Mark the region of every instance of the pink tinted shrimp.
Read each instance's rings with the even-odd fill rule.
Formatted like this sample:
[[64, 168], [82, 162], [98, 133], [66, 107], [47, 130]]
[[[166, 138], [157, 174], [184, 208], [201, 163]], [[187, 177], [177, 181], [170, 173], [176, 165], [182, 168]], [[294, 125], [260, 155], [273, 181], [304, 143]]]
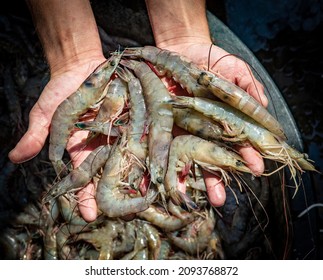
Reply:
[[132, 48], [126, 49], [124, 55], [140, 57], [154, 64], [159, 71], [170, 74], [178, 83], [190, 93], [193, 93], [194, 96], [207, 97], [206, 95], [208, 91], [221, 100], [244, 113], [248, 115], [281, 139], [283, 140], [287, 139], [279, 122], [269, 113], [267, 109], [258, 102], [244, 90], [233, 83], [224, 79], [214, 73], [202, 69], [197, 65], [188, 59], [176, 53], [150, 46], [146, 46], [141, 48]]
[[76, 92], [71, 95], [60, 104], [56, 110], [53, 116], [50, 129], [49, 150], [49, 157], [58, 176], [62, 176], [62, 172], [66, 174], [67, 170], [66, 166], [62, 159], [68, 140], [73, 128], [79, 117], [101, 100], [104, 94], [104, 90], [108, 83], [112, 74], [113, 74], [121, 58], [122, 54], [120, 53], [112, 56], [105, 62], [98, 67], [83, 83]]
[[149, 133], [148, 142], [149, 164], [149, 169], [151, 177], [151, 181], [156, 184], [164, 204], [165, 202], [165, 197], [164, 178], [166, 173], [169, 149], [172, 138], [172, 130], [174, 121], [172, 107], [167, 102], [171, 100], [170, 95], [164, 84], [160, 79], [150, 68], [146, 63], [133, 60], [121, 60], [121, 64], [128, 68], [132, 69], [142, 84], [144, 97], [148, 114], [148, 125]]

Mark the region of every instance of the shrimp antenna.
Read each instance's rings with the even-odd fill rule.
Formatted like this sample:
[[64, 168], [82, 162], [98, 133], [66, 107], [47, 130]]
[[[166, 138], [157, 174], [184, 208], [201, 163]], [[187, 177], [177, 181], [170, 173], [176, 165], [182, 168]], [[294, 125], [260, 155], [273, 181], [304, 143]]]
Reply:
[[210, 62], [211, 52], [213, 45], [213, 44], [212, 42], [209, 49], [208, 58], [208, 64], [207, 69], [209, 72], [210, 66]]

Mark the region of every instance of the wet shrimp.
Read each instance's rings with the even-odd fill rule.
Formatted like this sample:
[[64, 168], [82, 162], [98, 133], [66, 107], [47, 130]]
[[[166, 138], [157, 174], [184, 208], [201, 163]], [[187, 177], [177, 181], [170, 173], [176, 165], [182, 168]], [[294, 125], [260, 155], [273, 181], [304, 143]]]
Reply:
[[211, 240], [212, 235], [215, 225], [216, 221], [214, 213], [211, 207], [205, 218], [199, 217], [192, 223], [187, 226], [184, 230], [186, 229], [187, 231], [186, 235], [182, 236], [178, 236], [178, 232], [172, 232], [167, 234], [167, 235], [173, 244], [187, 253], [191, 255], [195, 255], [199, 256], [208, 246]]
[[122, 55], [121, 53], [112, 56], [95, 70], [83, 83], [76, 92], [71, 95], [60, 104], [56, 110], [53, 116], [50, 129], [49, 150], [49, 157], [57, 174], [59, 177], [67, 173], [67, 168], [62, 159], [69, 137], [73, 129], [75, 123], [81, 115], [85, 113], [88, 109], [93, 106], [101, 100], [104, 94], [104, 90], [108, 83], [111, 76], [114, 72], [119, 62]]
[[258, 124], [256, 121], [232, 107], [224, 103], [197, 97], [192, 97], [176, 96], [172, 104], [176, 107], [192, 108], [220, 123], [229, 131], [238, 137], [242, 137], [249, 141], [264, 157], [269, 159], [283, 163], [284, 166], [288, 166], [294, 179], [296, 175], [297, 171], [303, 172], [303, 170], [316, 171], [315, 167], [310, 163], [306, 154], [303, 154], [290, 146], [284, 141], [278, 138], [272, 133]]
[[298, 189], [299, 183], [297, 180], [297, 176], [305, 170], [318, 172], [308, 158], [308, 156], [291, 147], [284, 141], [276, 137], [275, 135], [265, 128], [260, 126], [256, 121], [232, 107], [224, 103], [197, 97], [187, 97], [181, 96], [179, 97], [175, 97], [173, 104], [176, 107], [188, 107], [198, 111], [220, 123], [228, 130], [239, 137], [242, 135], [246, 139], [245, 144], [250, 144], [261, 153], [262, 157], [284, 164], [278, 170], [286, 166], [289, 168], [292, 178], [295, 183], [295, 195]]
[[78, 167], [74, 169], [60, 181], [55, 184], [47, 193], [44, 197], [42, 202], [46, 203], [55, 198], [68, 192], [74, 191], [79, 189], [83, 187], [90, 182], [93, 177], [97, 174], [101, 167], [103, 167], [108, 158], [110, 154], [110, 149], [111, 149], [109, 145], [101, 145], [91, 152], [83, 162]]
[[168, 73], [186, 89], [189, 93], [193, 93], [194, 96], [207, 97], [206, 91], [209, 91], [224, 102], [248, 115], [281, 139], [285, 141], [286, 137], [282, 128], [278, 121], [269, 113], [267, 109], [254, 99], [254, 98], [241, 88], [233, 83], [220, 77], [214, 73], [202, 69], [191, 61], [184, 57], [176, 53], [150, 46], [146, 46], [141, 48], [132, 48], [126, 49], [124, 55], [129, 56], [135, 56], [147, 60], [156, 66], [157, 70], [164, 73]]
[[170, 148], [168, 168], [165, 179], [165, 187], [169, 195], [175, 204], [180, 205], [184, 207], [195, 208], [197, 207], [193, 201], [184, 193], [178, 190], [178, 173], [181, 172], [181, 176], [184, 177], [188, 174], [188, 171], [193, 164], [196, 163], [206, 170], [220, 171], [222, 179], [226, 185], [229, 183], [230, 179], [227, 172], [235, 173], [239, 171], [242, 172], [251, 173], [250, 169], [245, 165], [242, 158], [237, 154], [220, 146], [216, 143], [208, 141], [193, 135], [182, 135], [174, 138]]
[[137, 213], [137, 217], [138, 217], [147, 221], [165, 231], [172, 231], [177, 230], [192, 222], [194, 219], [194, 214], [187, 212], [183, 213], [181, 218], [178, 217], [174, 215], [171, 215], [165, 211], [165, 210], [154, 205], [150, 205], [149, 208], [144, 211]]
[[236, 137], [233, 137], [223, 129], [221, 125], [217, 123], [213, 120], [194, 110], [189, 108], [183, 109], [185, 108], [173, 108], [174, 117], [174, 121], [177, 126], [189, 132], [189, 133], [202, 138], [206, 140], [213, 141], [217, 141], [222, 140], [226, 142], [227, 138], [232, 142], [238, 142], [243, 140]]
[[125, 108], [128, 97], [128, 91], [126, 83], [118, 77], [115, 77], [107, 87], [106, 94], [100, 107], [97, 115], [93, 121], [80, 122], [76, 123], [76, 126], [81, 129], [91, 130], [88, 137], [89, 140], [94, 138], [98, 133], [102, 133], [109, 136], [115, 136], [116, 133], [112, 126], [114, 121], [115, 121]]
[[146, 128], [146, 117], [147, 119], [145, 101], [143, 95], [143, 90], [139, 79], [135, 77], [133, 73], [126, 68], [120, 68], [116, 70], [120, 77], [127, 82], [129, 93], [129, 119], [127, 127], [127, 141], [125, 149], [125, 155], [129, 160], [130, 165], [128, 179], [129, 186], [135, 189], [138, 189], [146, 169], [145, 161], [147, 157], [148, 151]]
[[123, 233], [124, 228], [120, 222], [111, 220], [106, 220], [103, 225], [92, 230], [93, 231], [79, 233], [76, 238], [76, 241], [83, 240], [92, 244], [99, 253], [99, 260], [114, 260], [114, 252], [116, 240], [118, 238], [119, 234]]
[[148, 114], [148, 125], [149, 135], [148, 139], [149, 167], [152, 182], [157, 185], [159, 193], [164, 204], [166, 203], [166, 194], [164, 184], [164, 178], [166, 173], [168, 158], [170, 144], [172, 140], [173, 116], [172, 106], [166, 102], [171, 100], [170, 95], [164, 84], [160, 79], [150, 68], [146, 63], [133, 60], [121, 60], [121, 64], [128, 68], [132, 69], [142, 84], [144, 96]]
[[118, 146], [117, 144], [112, 151], [108, 161], [106, 162], [102, 176], [98, 184], [96, 196], [98, 207], [103, 213], [109, 217], [119, 217], [139, 212], [148, 208], [151, 203], [155, 200], [157, 194], [153, 188], [150, 188], [145, 197], [139, 196], [133, 197], [127, 194], [122, 193], [119, 188], [122, 183], [124, 175], [123, 172], [126, 164], [123, 157], [123, 148], [120, 142]]

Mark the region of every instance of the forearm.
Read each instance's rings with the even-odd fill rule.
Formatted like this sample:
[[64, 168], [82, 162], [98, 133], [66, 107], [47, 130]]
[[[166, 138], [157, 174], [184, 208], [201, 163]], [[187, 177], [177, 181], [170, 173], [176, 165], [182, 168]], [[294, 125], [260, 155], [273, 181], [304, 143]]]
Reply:
[[167, 46], [174, 44], [195, 42], [198, 37], [199, 43], [209, 43], [211, 42], [208, 24], [206, 16], [206, 11], [205, 0], [178, 0], [174, 1], [164, 0], [146, 0], [146, 4], [153, 32], [156, 45], [160, 47]]
[[68, 70], [67, 67], [78, 61], [97, 56], [102, 55], [102, 49], [94, 16], [90, 4], [88, 0], [26, 0], [33, 18], [34, 24], [43, 47], [45, 55], [50, 67], [52, 73]]

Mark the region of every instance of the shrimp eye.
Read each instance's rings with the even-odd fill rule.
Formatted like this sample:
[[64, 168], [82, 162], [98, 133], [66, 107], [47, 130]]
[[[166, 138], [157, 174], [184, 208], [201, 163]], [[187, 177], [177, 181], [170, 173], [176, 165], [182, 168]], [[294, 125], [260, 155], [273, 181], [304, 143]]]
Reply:
[[159, 184], [162, 184], [163, 182], [163, 178], [161, 177], [159, 177], [156, 179]]
[[236, 166], [243, 166], [243, 163], [239, 160], [236, 161]]
[[116, 64], [114, 60], [112, 61], [111, 61], [110, 65], [113, 66], [117, 65]]
[[208, 86], [210, 82], [209, 80], [206, 72], [201, 72], [201, 74], [199, 76], [197, 80], [198, 84], [206, 86]]

